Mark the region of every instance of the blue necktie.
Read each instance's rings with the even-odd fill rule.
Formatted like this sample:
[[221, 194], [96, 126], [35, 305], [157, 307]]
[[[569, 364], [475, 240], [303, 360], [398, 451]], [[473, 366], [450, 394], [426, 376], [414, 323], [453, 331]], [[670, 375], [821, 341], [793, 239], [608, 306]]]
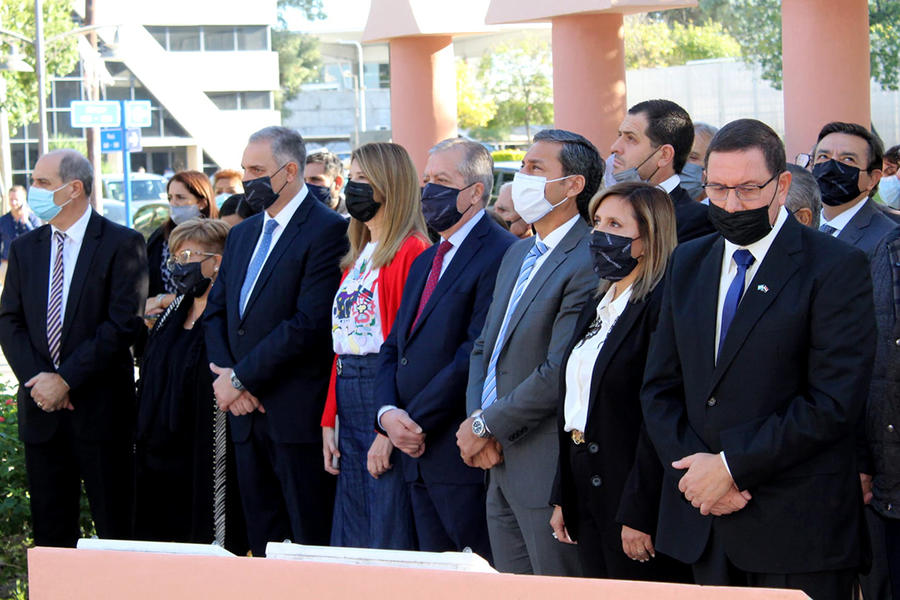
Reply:
[[488, 408], [497, 398], [496, 387], [496, 367], [499, 355], [511, 317], [528, 283], [531, 274], [538, 258], [548, 250], [547, 245], [536, 239], [534, 245], [523, 260], [518, 277], [513, 290], [512, 299], [505, 316], [490, 357], [481, 399], [482, 409]]
[[738, 249], [733, 253], [733, 258], [737, 266], [737, 272], [730, 285], [727, 291], [723, 306], [722, 313], [718, 351], [720, 354], [728, 330], [732, 322], [744, 291], [746, 274], [749, 267], [754, 263], [755, 259], [753, 255], [746, 249]]
[[828, 235], [833, 235], [835, 231], [837, 231], [838, 230], [834, 227], [830, 225], [826, 224], [822, 224], [819, 229], [819, 231], [824, 233]]
[[274, 219], [269, 219], [265, 225], [260, 245], [249, 266], [241, 289], [240, 298], [240, 316], [243, 317], [246, 304], [257, 277], [266, 259], [271, 243], [274, 231], [278, 226], [278, 222]]

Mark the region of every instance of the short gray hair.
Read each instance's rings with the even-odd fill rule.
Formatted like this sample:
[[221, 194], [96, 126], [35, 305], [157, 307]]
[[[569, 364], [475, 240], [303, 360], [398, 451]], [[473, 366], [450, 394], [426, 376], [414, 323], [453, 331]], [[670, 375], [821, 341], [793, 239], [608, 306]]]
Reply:
[[86, 197], [90, 198], [92, 192], [93, 182], [93, 168], [90, 162], [82, 154], [75, 150], [71, 149], [62, 149], [52, 152], [51, 154], [61, 153], [61, 159], [59, 165], [58, 175], [63, 183], [68, 183], [77, 180], [81, 182]]
[[812, 227], [818, 229], [820, 222], [820, 216], [822, 207], [821, 198], [821, 193], [816, 180], [809, 171], [794, 164], [787, 163], [787, 170], [793, 175], [784, 206], [792, 213], [802, 208], [809, 208], [812, 213]]
[[306, 163], [306, 150], [304, 141], [300, 133], [295, 130], [279, 126], [268, 126], [252, 134], [249, 139], [249, 143], [253, 143], [265, 141], [269, 142], [271, 147], [273, 156], [280, 166], [288, 162], [295, 162], [302, 173], [303, 168]]
[[493, 160], [487, 149], [481, 144], [460, 138], [449, 138], [440, 142], [429, 150], [429, 155], [457, 148], [463, 150], [464, 157], [463, 162], [457, 165], [457, 169], [468, 186], [477, 183], [483, 183], [482, 202], [486, 205], [492, 192], [494, 180], [493, 169]]
[[698, 135], [706, 137], [710, 141], [718, 131], [718, 128], [706, 123], [702, 122], [694, 122], [694, 127], [695, 139]]

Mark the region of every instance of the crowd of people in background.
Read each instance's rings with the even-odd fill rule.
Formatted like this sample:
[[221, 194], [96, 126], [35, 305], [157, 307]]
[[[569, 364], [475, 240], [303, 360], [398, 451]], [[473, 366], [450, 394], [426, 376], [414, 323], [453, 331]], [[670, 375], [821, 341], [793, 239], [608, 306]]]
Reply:
[[250, 136], [239, 170], [174, 172], [166, 185], [171, 216], [148, 239], [93, 212], [91, 164], [75, 150], [52, 151], [37, 160], [30, 189], [9, 190], [10, 212], [0, 218], [0, 248], [6, 279], [0, 299], [0, 345], [17, 378], [20, 434], [25, 446], [35, 545], [75, 546], [82, 481], [99, 537], [219, 544], [239, 555], [265, 556], [267, 542], [428, 551], [474, 551], [501, 572], [800, 589], [816, 599], [900, 599], [900, 145], [889, 149], [864, 125], [824, 123], [811, 152], [789, 163], [780, 137], [763, 122], [744, 118], [717, 128], [697, 122], [671, 100], [650, 100], [629, 108], [605, 160], [588, 138], [555, 128], [536, 134], [513, 180], [494, 191], [493, 161], [485, 146], [462, 138], [444, 140], [431, 149], [422, 173], [398, 143], [369, 143], [353, 150], [347, 167], [327, 149], [309, 155], [299, 132], [270, 126]]

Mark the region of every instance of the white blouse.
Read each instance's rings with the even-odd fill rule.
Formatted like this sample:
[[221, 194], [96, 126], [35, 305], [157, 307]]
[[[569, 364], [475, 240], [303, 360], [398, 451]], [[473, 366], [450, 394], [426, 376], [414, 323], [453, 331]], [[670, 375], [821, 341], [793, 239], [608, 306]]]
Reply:
[[333, 350], [338, 355], [361, 355], [378, 353], [384, 340], [380, 316], [377, 285], [379, 270], [371, 268], [371, 258], [377, 244], [370, 241], [362, 251], [338, 289], [333, 305], [332, 324]]
[[[616, 285], [612, 285], [597, 306], [597, 316], [584, 338], [575, 346], [568, 360], [566, 371], [566, 390], [564, 404], [564, 414], [565, 420], [564, 431], [568, 432], [576, 429], [581, 431], [585, 430], [589, 407], [591, 386], [594, 368], [599, 354], [610, 331], [619, 317], [624, 311], [630, 298], [632, 289], [630, 285], [617, 299], [613, 300], [616, 290]], [[598, 326], [600, 330], [591, 335]]]

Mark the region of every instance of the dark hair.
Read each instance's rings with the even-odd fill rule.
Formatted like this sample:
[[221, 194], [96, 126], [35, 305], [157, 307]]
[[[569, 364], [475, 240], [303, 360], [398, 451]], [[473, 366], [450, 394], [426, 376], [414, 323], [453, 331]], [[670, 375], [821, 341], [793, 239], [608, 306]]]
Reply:
[[842, 133], [862, 138], [867, 142], [869, 149], [869, 156], [866, 171], [870, 172], [874, 169], [881, 169], [883, 165], [883, 156], [884, 154], [883, 145], [879, 137], [861, 125], [853, 123], [841, 122], [832, 122], [825, 125], [820, 131], [817, 139], [816, 146], [821, 142], [824, 137], [833, 133]]
[[634, 115], [644, 113], [648, 122], [646, 134], [653, 144], [660, 146], [668, 144], [673, 146], [674, 150], [673, 168], [676, 173], [681, 172], [690, 154], [694, 138], [694, 128], [690, 117], [686, 110], [672, 101], [660, 99], [642, 101], [631, 107], [627, 113]]
[[232, 194], [224, 201], [219, 209], [219, 218], [231, 215], [236, 214], [241, 200], [245, 194]]
[[605, 166], [596, 147], [582, 135], [562, 129], [548, 129], [538, 132], [534, 137], [534, 142], [545, 141], [559, 143], [562, 147], [559, 153], [559, 160], [562, 166], [564, 175], [582, 175], [585, 180], [584, 188], [575, 199], [580, 215], [590, 224], [591, 216], [588, 209], [588, 205], [591, 199], [600, 187], [603, 178]]
[[[206, 201], [206, 206], [200, 208], [200, 213], [206, 218], [210, 218], [215, 219], [219, 217], [218, 209], [214, 199], [213, 191], [208, 177], [205, 174], [198, 171], [180, 171], [171, 177], [165, 186], [168, 193], [172, 182], [179, 182], [186, 188], [188, 192], [200, 201]], [[164, 232], [166, 240], [175, 226], [175, 224], [171, 217], [164, 224]]]
[[775, 131], [763, 122], [753, 119], [738, 119], [727, 124], [718, 131], [709, 144], [704, 161], [704, 167], [708, 168], [709, 155], [714, 152], [730, 152], [745, 151], [755, 148], [760, 150], [764, 156], [766, 167], [771, 175], [777, 175], [785, 171], [786, 167], [785, 149], [783, 143]]
[[900, 162], [900, 145], [895, 145], [886, 150], [883, 155], [883, 160], [887, 160], [896, 163]]

